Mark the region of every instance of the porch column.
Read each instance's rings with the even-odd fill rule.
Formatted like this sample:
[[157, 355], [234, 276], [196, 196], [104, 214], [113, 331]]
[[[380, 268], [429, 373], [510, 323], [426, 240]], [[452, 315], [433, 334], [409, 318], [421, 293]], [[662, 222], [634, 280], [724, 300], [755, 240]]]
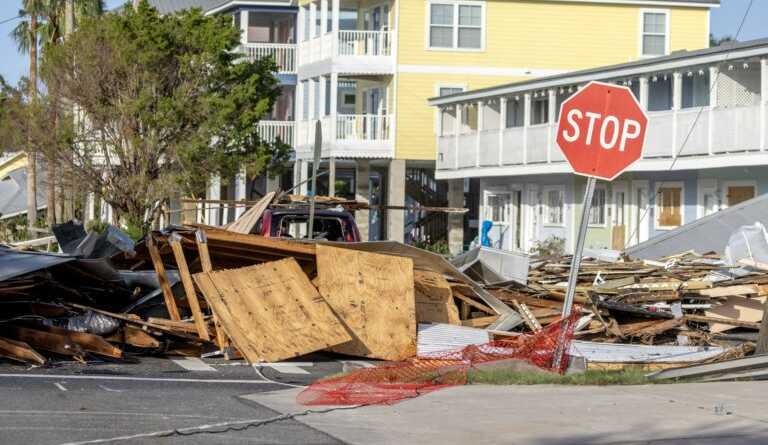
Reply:
[[335, 184], [336, 172], [335, 157], [331, 156], [329, 159], [329, 163], [328, 186], [328, 196], [335, 197]]
[[305, 33], [304, 29], [304, 25], [306, 18], [305, 16], [307, 12], [305, 7], [299, 6], [298, 11], [296, 29], [296, 36], [295, 40], [297, 43], [304, 41], [304, 37]]
[[[388, 171], [388, 197], [387, 204], [394, 206], [405, 206], [405, 159], [392, 159], [390, 163]], [[405, 214], [404, 210], [387, 210], [387, 240], [403, 242], [404, 238]]]
[[309, 6], [309, 13], [310, 17], [309, 24], [310, 27], [309, 34], [310, 39], [320, 36], [316, 34], [317, 29], [316, 25], [317, 17], [317, 4], [313, 1]]
[[[369, 203], [370, 189], [370, 160], [366, 159], [356, 159], [355, 187], [355, 200], [359, 202]], [[369, 210], [355, 210], [355, 217], [362, 241], [369, 241]]]
[[[236, 174], [235, 179], [235, 184], [234, 197], [236, 201], [246, 200], [246, 184], [247, 180], [246, 171], [245, 167], [241, 167]], [[245, 211], [245, 207], [240, 205], [236, 205], [234, 211], [235, 219], [239, 218]]]
[[760, 120], [761, 124], [760, 129], [760, 149], [763, 151], [768, 150], [768, 130], [766, 120], [768, 120], [768, 58], [761, 58], [760, 63], [761, 104], [760, 111]]
[[672, 152], [670, 156], [675, 157], [679, 149], [676, 144], [678, 133], [679, 132], [678, 113], [680, 111], [682, 103], [682, 72], [676, 70], [673, 74], [673, 85], [672, 92], [673, 96], [672, 105], [673, 114], [672, 139], [673, 142], [671, 148]]
[[319, 98], [317, 98], [319, 105], [319, 114], [318, 118], [326, 116], [326, 100], [327, 102], [326, 93], [326, 84], [327, 80], [325, 76], [319, 76]]
[[639, 76], [639, 98], [638, 102], [640, 103], [642, 110], [647, 111], [648, 107], [649, 93], [648, 76]]
[[248, 35], [249, 13], [246, 9], [240, 12], [240, 21], [239, 25], [241, 32], [241, 44], [245, 46], [248, 42]]
[[321, 0], [321, 6], [320, 13], [321, 23], [320, 32], [321, 36], [327, 32], [326, 26], [327, 28], [328, 8], [328, 0]]
[[335, 34], [337, 34], [339, 30], [340, 3], [340, 0], [329, 0], [332, 2], [331, 5], [332, 10], [331, 11], [332, 16], [331, 17], [332, 22], [331, 23], [331, 31]]
[[477, 122], [476, 137], [475, 158], [475, 162], [476, 168], [480, 166], [481, 135], [484, 125], [484, 111], [485, 105], [483, 101], [478, 101], [476, 107], [477, 105]]
[[524, 95], [524, 113], [523, 126], [524, 130], [523, 139], [523, 165], [527, 164], [528, 127], [530, 126], [531, 118], [531, 93], [527, 91]]
[[716, 108], [718, 99], [718, 94], [716, 82], [718, 77], [719, 69], [718, 65], [711, 65], [709, 68], [710, 97], [709, 98], [708, 123], [708, 153], [712, 155], [714, 144], [714, 137], [716, 129], [715, 114], [713, 110]]
[[459, 138], [462, 133], [462, 128], [463, 124], [462, 120], [463, 105], [459, 103], [455, 104], [456, 110], [456, 119], [454, 144], [454, 169], [458, 169]]
[[556, 107], [557, 103], [556, 98], [556, 89], [552, 88], [547, 90], [548, 100], [547, 113], [548, 111], [547, 121], [550, 128], [547, 131], [547, 161], [551, 163], [551, 156], [552, 150], [560, 150], [555, 147], [555, 141], [554, 132], [552, 128], [555, 124], [557, 118], [556, 111]]
[[335, 141], [336, 139], [337, 128], [338, 88], [338, 73], [331, 73], [330, 78], [330, 114], [329, 133], [330, 141]]
[[[451, 255], [459, 255], [463, 252], [464, 228], [464, 213], [448, 213], [448, 244]], [[464, 179], [453, 179], [448, 181], [448, 207], [462, 207], [464, 195]]]
[[[212, 175], [209, 184], [206, 199], [211, 200], [221, 200], [221, 181], [219, 175]], [[204, 208], [207, 208], [207, 213], [206, 222], [208, 225], [217, 226], [219, 225], [219, 204], [206, 203]]]
[[499, 126], [499, 155], [498, 157], [500, 166], [503, 165], [503, 151], [504, 147], [503, 140], [503, 132], [506, 127], [507, 119], [507, 98], [502, 96], [500, 99], [500, 110], [499, 117], [500, 121]]
[[87, 213], [87, 222], [91, 222], [95, 220], [95, 193], [93, 192], [89, 192], [88, 195], [87, 202], [88, 200]]
[[[309, 97], [307, 102], [309, 109], [307, 111], [307, 115], [311, 126], [312, 122], [310, 122], [320, 116], [315, 116], [314, 109], [315, 111], [315, 100], [318, 100], [315, 96], [315, 82], [318, 82], [313, 78], [309, 78], [306, 85], [308, 90], [303, 93]], [[307, 141], [307, 142], [313, 145], [314, 141], [314, 136]]]

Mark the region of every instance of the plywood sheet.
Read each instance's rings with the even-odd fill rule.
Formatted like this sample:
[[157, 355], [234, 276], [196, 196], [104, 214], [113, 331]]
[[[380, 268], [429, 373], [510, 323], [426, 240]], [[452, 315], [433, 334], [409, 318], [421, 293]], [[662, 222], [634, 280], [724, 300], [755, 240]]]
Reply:
[[199, 273], [192, 276], [215, 312], [222, 326], [236, 347], [249, 362], [274, 362], [305, 354], [347, 342], [351, 339], [329, 306], [318, 293], [295, 260], [290, 258], [243, 268]]
[[[706, 317], [723, 318], [737, 320], [744, 322], [761, 322], [765, 305], [766, 297], [749, 298], [741, 296], [731, 296], [726, 298], [722, 305], [713, 307], [705, 311]], [[709, 331], [718, 333], [737, 328], [737, 326], [718, 323], [711, 323]]]
[[462, 324], [459, 317], [458, 309], [454, 301], [450, 285], [442, 275], [431, 271], [426, 271], [414, 270], [415, 302], [416, 319], [418, 323], [444, 323], [456, 325]]
[[394, 360], [415, 354], [416, 341], [416, 325], [413, 268], [413, 261], [408, 258], [350, 250], [322, 245], [317, 245], [318, 280], [320, 293], [331, 306], [353, 338], [351, 342], [333, 347], [332, 351], [350, 355], [387, 360]]

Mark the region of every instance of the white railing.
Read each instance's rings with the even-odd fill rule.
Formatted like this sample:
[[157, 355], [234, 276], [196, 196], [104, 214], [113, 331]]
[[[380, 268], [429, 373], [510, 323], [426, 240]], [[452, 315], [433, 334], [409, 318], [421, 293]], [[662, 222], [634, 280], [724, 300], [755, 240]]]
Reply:
[[294, 122], [284, 121], [260, 121], [258, 125], [259, 134], [261, 139], [267, 142], [273, 142], [278, 138], [284, 143], [294, 147], [296, 126]]
[[391, 53], [391, 33], [388, 31], [339, 31], [338, 36], [338, 56], [389, 56]]
[[248, 43], [242, 47], [242, 52], [244, 52], [249, 60], [259, 59], [267, 57], [272, 57], [278, 66], [278, 73], [285, 74], [295, 74], [297, 62], [296, 59], [296, 45], [284, 43]]
[[361, 115], [345, 115], [339, 114], [336, 119], [336, 140], [385, 140], [389, 139], [389, 129], [390, 117], [387, 115], [375, 115], [371, 114]]

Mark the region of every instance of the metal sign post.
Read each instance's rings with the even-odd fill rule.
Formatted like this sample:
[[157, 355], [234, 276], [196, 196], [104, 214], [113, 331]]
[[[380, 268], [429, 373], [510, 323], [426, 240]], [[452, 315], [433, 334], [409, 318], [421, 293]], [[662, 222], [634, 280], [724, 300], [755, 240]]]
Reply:
[[313, 168], [311, 186], [310, 211], [308, 233], [308, 239], [313, 239], [314, 216], [316, 195], [317, 195], [316, 185], [317, 173], [321, 159], [322, 145], [322, 129], [320, 120], [316, 120], [314, 152]]

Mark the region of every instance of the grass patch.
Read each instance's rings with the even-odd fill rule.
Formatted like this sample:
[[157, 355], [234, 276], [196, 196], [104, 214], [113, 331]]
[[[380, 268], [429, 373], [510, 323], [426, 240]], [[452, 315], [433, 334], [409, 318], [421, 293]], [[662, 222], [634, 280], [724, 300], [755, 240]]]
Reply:
[[621, 370], [612, 371], [598, 370], [589, 370], [582, 374], [566, 375], [551, 373], [545, 373], [529, 372], [511, 369], [469, 369], [467, 377], [467, 384], [516, 385], [552, 384], [565, 385], [639, 385], [653, 383], [670, 383], [670, 380], [646, 380], [645, 375], [648, 371], [640, 367], [627, 367]]

